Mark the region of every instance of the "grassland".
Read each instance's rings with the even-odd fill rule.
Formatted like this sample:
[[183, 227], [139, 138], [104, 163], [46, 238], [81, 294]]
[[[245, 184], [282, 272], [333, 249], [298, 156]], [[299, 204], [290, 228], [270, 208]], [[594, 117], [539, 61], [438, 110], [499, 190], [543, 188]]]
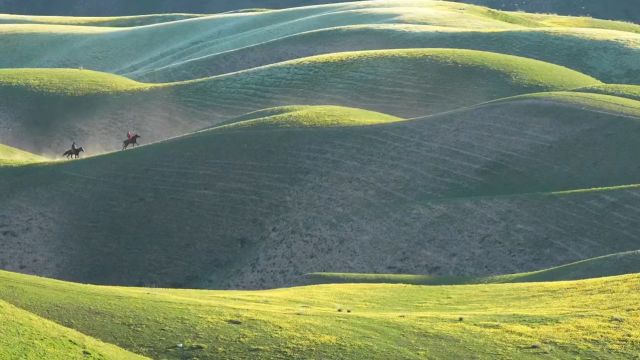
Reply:
[[160, 23], [176, 21], [200, 17], [205, 15], [191, 14], [169, 14], [149, 15], [129, 16], [107, 17], [85, 17], [63, 16], [38, 16], [22, 15], [0, 14], [0, 24], [33, 24], [56, 25], [91, 26], [114, 27], [129, 27], [142, 26]]
[[640, 273], [640, 251], [633, 251], [610, 255], [579, 261], [574, 263], [548, 269], [526, 273], [491, 276], [469, 277], [442, 277], [423, 275], [393, 274], [360, 274], [338, 273], [313, 273], [305, 275], [306, 284], [368, 283], [428, 285], [449, 285], [472, 284], [507, 283], [565, 281], [586, 279]]
[[120, 76], [88, 70], [72, 69], [29, 69], [22, 68], [18, 69], [0, 69], [0, 88], [15, 88], [20, 90], [48, 94], [53, 94], [61, 96], [83, 96], [113, 93], [123, 93], [149, 89], [152, 85], [143, 84]]
[[[637, 164], [640, 128], [640, 25], [587, 18], [508, 12], [454, 2], [400, 0], [333, 4], [281, 10], [252, 9], [215, 15], [175, 14], [89, 18], [0, 15], [0, 112], [0, 144], [0, 174], [0, 347], [0, 358], [188, 359], [335, 359], [529, 359], [546, 358], [633, 359], [640, 351], [640, 168]], [[88, 151], [78, 161], [55, 161], [73, 140]], [[129, 151], [117, 151], [128, 129], [140, 133], [143, 146]], [[16, 273], [38, 274], [75, 283]], [[150, 3], [138, 0], [133, 6], [148, 7]]]
[[0, 72], [0, 108], [11, 109], [11, 115], [0, 116], [0, 125], [14, 129], [0, 135], [0, 142], [54, 157], [73, 140], [85, 146], [89, 154], [118, 149], [126, 130], [134, 129], [143, 135], [145, 142], [153, 142], [201, 129], [253, 111], [279, 106], [296, 105], [334, 105], [362, 108], [404, 118], [422, 116], [473, 105], [495, 99], [538, 91], [565, 90], [602, 84], [598, 80], [567, 68], [535, 60], [479, 51], [448, 49], [409, 49], [351, 52], [303, 58], [235, 73], [190, 81], [154, 85], [135, 82], [121, 77], [84, 70], [13, 69]]
[[[0, 298], [30, 312], [133, 352], [155, 358], [179, 359], [184, 357], [204, 359], [231, 357], [238, 359], [261, 357], [277, 359], [290, 357], [325, 358], [422, 359], [426, 357], [443, 358], [566, 358], [585, 357], [597, 359], [628, 358], [637, 354], [640, 339], [638, 313], [639, 277], [634, 275], [573, 282], [435, 287], [399, 285], [326, 285], [254, 292], [173, 290], [87, 286], [0, 272]], [[183, 352], [175, 346], [184, 343]]]
[[[365, 2], [327, 5], [265, 12], [220, 14], [127, 29], [89, 26], [93, 24], [114, 22], [112, 18], [77, 19], [78, 25], [19, 24], [26, 19], [5, 17], [5, 21], [14, 23], [0, 26], [3, 41], [0, 49], [5, 55], [0, 61], [0, 67], [21, 67], [86, 68], [115, 73], [138, 79], [157, 82], [194, 79], [307, 56], [343, 51], [412, 47], [455, 47], [498, 52], [535, 58], [571, 67], [610, 82], [627, 83], [637, 81], [638, 66], [630, 54], [637, 54], [639, 46], [639, 26], [633, 24], [562, 17], [507, 13], [474, 6], [438, 1], [400, 1], [396, 2]], [[353, 26], [370, 27], [366, 32], [361, 29], [357, 41], [330, 41], [334, 31]], [[381, 40], [375, 26], [383, 26], [394, 29]], [[70, 18], [49, 18], [51, 22], [71, 22]], [[306, 42], [308, 32], [321, 31]], [[271, 45], [281, 45], [280, 51], [268, 50]], [[305, 46], [294, 47], [298, 36]], [[585, 55], [579, 57], [571, 56], [577, 52]], [[235, 54], [234, 61], [224, 61]], [[581, 50], [590, 47], [591, 53]], [[234, 65], [221, 65], [230, 62]]]
[[261, 128], [292, 128], [325, 127], [364, 126], [368, 125], [381, 124], [402, 121], [403, 119], [385, 114], [359, 109], [331, 106], [286, 106], [257, 111], [228, 121], [220, 124], [215, 127], [216, 129]]
[[[517, 97], [425, 118], [404, 121], [360, 110], [335, 107], [301, 107], [272, 109], [241, 117], [244, 126], [223, 126], [139, 148], [78, 161], [22, 168], [0, 169], [0, 198], [6, 206], [0, 214], [5, 231], [1, 263], [4, 268], [92, 283], [183, 287], [258, 288], [283, 286], [296, 282], [302, 274], [321, 271], [350, 272], [409, 273], [448, 276], [473, 276], [526, 272], [619, 252], [638, 250], [638, 188], [631, 187], [564, 193], [571, 190], [634, 184], [640, 176], [639, 168], [631, 166], [639, 150], [635, 135], [640, 126], [634, 113], [640, 106], [633, 100], [588, 93], [560, 92]], [[453, 223], [457, 229], [454, 237], [449, 230]]]
[[544, 0], [525, 0], [514, 2], [495, 0], [462, 0], [462, 2], [492, 7], [496, 9], [509, 10], [515, 10], [519, 11], [557, 14], [619, 20], [638, 23], [640, 20], [640, 12], [637, 8], [632, 0], [621, 0], [610, 2], [604, 2], [596, 0], [568, 0], [564, 1]]
[[21, 165], [29, 163], [40, 162], [46, 160], [43, 157], [33, 154], [14, 148], [10, 147], [0, 144], [0, 166], [17, 165]]
[[0, 300], [0, 322], [4, 325], [0, 326], [0, 359], [15, 359], [34, 360], [47, 359], [56, 360], [79, 359], [120, 359], [124, 360], [145, 359], [144, 357], [131, 353], [111, 345], [106, 344], [70, 329], [36, 316]]

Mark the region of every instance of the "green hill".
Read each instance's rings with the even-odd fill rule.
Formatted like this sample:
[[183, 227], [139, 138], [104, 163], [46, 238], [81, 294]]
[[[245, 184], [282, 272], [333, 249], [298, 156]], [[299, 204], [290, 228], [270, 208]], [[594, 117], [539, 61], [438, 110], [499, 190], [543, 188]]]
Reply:
[[122, 0], [111, 1], [108, 5], [98, 0], [59, 0], [55, 4], [42, 0], [31, 1], [27, 3], [17, 0], [0, 0], [0, 8], [9, 13], [77, 16], [107, 16], [183, 12], [214, 13], [241, 10], [251, 8], [284, 8], [317, 4], [342, 2], [338, 0], [325, 1], [317, 0], [237, 0], [230, 2], [190, 0], [170, 1], [141, 0], [134, 2]]
[[51, 321], [40, 318], [0, 300], [0, 320], [3, 324], [0, 328], [0, 358], [7, 359], [39, 360], [44, 358], [53, 360], [82, 359], [111, 359], [116, 360], [123, 359], [147, 359], [123, 350], [112, 345], [108, 345], [70, 329], [61, 326]]
[[309, 284], [365, 283], [408, 284], [421, 285], [443, 285], [466, 284], [532, 282], [577, 280], [629, 274], [640, 273], [640, 251], [632, 251], [589, 259], [553, 268], [526, 273], [479, 277], [437, 277], [425, 275], [390, 274], [360, 274], [338, 273], [313, 273], [305, 275], [304, 283]]
[[84, 17], [62, 16], [38, 16], [22, 15], [0, 14], [0, 24], [39, 24], [62, 25], [89, 26], [122, 27], [127, 27], [142, 26], [160, 23], [176, 21], [200, 17], [205, 15], [191, 14], [161, 14], [133, 16], [109, 17]]
[[[574, 28], [551, 28], [490, 31], [418, 25], [390, 24], [386, 25], [364, 25], [339, 27], [301, 33], [255, 45], [222, 52], [201, 53], [200, 56], [153, 69], [145, 68], [126, 75], [146, 81], [159, 82], [188, 80], [200, 76], [212, 76], [298, 58], [338, 52], [406, 48], [454, 48], [487, 51], [531, 58], [568, 67], [610, 83], [640, 83], [640, 69], [637, 60], [640, 50], [640, 35], [615, 31]], [[8, 57], [5, 66], [10, 66], [15, 63]], [[36, 63], [41, 66], [49, 65], [49, 61]]]
[[[481, 359], [550, 357], [629, 358], [637, 354], [640, 337], [638, 319], [633, 315], [637, 308], [640, 278], [636, 275], [572, 282], [431, 287], [399, 285], [326, 285], [254, 292], [198, 291], [139, 288], [98, 287], [61, 282], [0, 271], [0, 299], [99, 339], [153, 358], [179, 359], [190, 356], [202, 359], [233, 358], [237, 359], [302, 357], [307, 358], [356, 358], [387, 359], [391, 357], [407, 359], [476, 357]], [[183, 352], [177, 345], [183, 344]]]
[[409, 49], [343, 53], [304, 58], [231, 74], [185, 82], [156, 85], [138, 83], [117, 76], [82, 70], [47, 70], [13, 69], [0, 72], [0, 109], [11, 109], [11, 116], [0, 116], [0, 126], [12, 127], [12, 132], [0, 134], [0, 142], [11, 145], [20, 145], [31, 151], [55, 156], [75, 140], [93, 154], [118, 149], [127, 130], [134, 129], [142, 135], [145, 144], [200, 129], [260, 109], [286, 105], [337, 105], [361, 108], [407, 118], [446, 111], [508, 96], [540, 91], [563, 90], [601, 84], [598, 80], [563, 67], [529, 59], [484, 52], [447, 49]]
[[[231, 288], [257, 288], [290, 285], [303, 274], [312, 272], [419, 273], [433, 275], [485, 275], [532, 271], [599, 256], [638, 249], [637, 188], [615, 188], [586, 192], [555, 194], [559, 191], [636, 183], [640, 170], [633, 165], [639, 146], [634, 134], [639, 130], [637, 101], [603, 95], [568, 92], [523, 96], [421, 119], [403, 121], [361, 111], [330, 107], [274, 109], [240, 118], [246, 122], [215, 128], [135, 150], [45, 166], [0, 169], [0, 198], [4, 205], [2, 267], [83, 282]], [[378, 125], [352, 126], [365, 120]]]
[[[0, 60], [0, 67], [65, 68], [84, 68], [115, 73], [142, 80], [160, 82], [195, 79], [308, 56], [344, 51], [429, 47], [452, 47], [491, 51], [534, 58], [570, 67], [609, 82], [628, 83], [638, 82], [637, 52], [640, 45], [640, 25], [580, 18], [505, 13], [480, 7], [439, 1], [402, 1], [398, 2], [366, 2], [317, 6], [274, 11], [204, 16], [184, 21], [170, 21], [187, 15], [175, 14], [117, 18], [24, 17], [10, 16], [0, 17], [0, 21], [15, 23], [0, 26], [0, 51], [6, 54]], [[124, 26], [147, 21], [166, 21], [161, 24], [128, 28], [98, 28], [94, 25]], [[92, 25], [88, 26], [63, 26], [59, 24]]]
[[45, 161], [45, 158], [14, 148], [10, 147], [0, 144], [0, 166], [13, 165], [22, 165], [28, 163], [40, 162]]
[[457, 1], [492, 7], [497, 9], [558, 14], [567, 15], [588, 16], [605, 19], [611, 19], [635, 22], [640, 22], [640, 10], [637, 6], [636, 2], [632, 0], [614, 0], [610, 1], [588, 0], [522, 0], [516, 1], [494, 0], [453, 0]]
[[634, 85], [623, 85], [615, 84], [613, 85], [607, 84], [595, 86], [579, 89], [579, 91], [584, 92], [590, 92], [620, 97], [627, 98], [635, 100], [640, 100], [640, 86]]

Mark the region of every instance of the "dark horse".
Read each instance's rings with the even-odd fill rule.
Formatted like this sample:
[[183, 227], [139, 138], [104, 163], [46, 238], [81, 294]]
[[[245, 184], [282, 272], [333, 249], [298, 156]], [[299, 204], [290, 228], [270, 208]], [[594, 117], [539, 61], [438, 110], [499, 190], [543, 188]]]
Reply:
[[78, 158], [80, 152], [84, 152], [84, 151], [83, 147], [75, 148], [75, 147], [63, 153], [63, 156], [66, 156], [67, 159], [72, 158], [70, 157]]
[[139, 144], [137, 144], [137, 139], [141, 137], [140, 136], [136, 134], [134, 135], [133, 135], [129, 138], [123, 142], [123, 146], [122, 150], [125, 150], [129, 145], [133, 145], [131, 146], [134, 147]]

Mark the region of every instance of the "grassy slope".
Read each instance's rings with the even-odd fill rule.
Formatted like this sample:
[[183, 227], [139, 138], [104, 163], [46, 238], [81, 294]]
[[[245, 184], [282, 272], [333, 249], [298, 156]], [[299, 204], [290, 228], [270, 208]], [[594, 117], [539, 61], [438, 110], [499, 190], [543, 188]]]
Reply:
[[45, 160], [45, 158], [14, 148], [10, 147], [0, 144], [0, 166], [7, 165], [20, 165], [28, 163], [41, 162]]
[[[224, 121], [251, 111], [283, 105], [322, 105], [329, 104], [363, 108], [404, 117], [432, 114], [503, 97], [539, 91], [562, 90], [600, 84], [597, 80], [566, 68], [534, 60], [484, 52], [446, 49], [410, 49], [341, 53], [300, 59], [222, 76], [153, 87], [146, 91], [132, 91], [145, 89], [148, 85], [128, 81], [119, 77], [80, 70], [64, 70], [71, 82], [57, 76], [55, 70], [9, 70], [0, 75], [0, 105], [11, 109], [11, 116], [0, 117], [14, 131], [2, 135], [1, 142], [14, 146], [19, 146], [36, 152], [57, 154], [73, 140], [83, 145], [89, 153], [118, 149], [122, 135], [131, 128], [140, 132], [147, 143], [192, 131]], [[121, 86], [126, 92], [95, 93], [90, 91], [84, 96], [66, 96], [90, 89], [101, 91], [102, 87], [109, 90]], [[52, 71], [46, 84], [39, 80]], [[16, 87], [16, 79], [22, 83]]]
[[620, 97], [627, 98], [635, 100], [640, 100], [640, 86], [634, 85], [607, 84], [579, 89], [579, 91], [584, 92], [590, 92], [608, 95]]
[[148, 89], [153, 86], [134, 81], [127, 78], [111, 74], [89, 70], [69, 69], [0, 69], [0, 88], [9, 89], [13, 88], [18, 90], [63, 96], [88, 96], [100, 94], [133, 92]]
[[[153, 0], [142, 0], [134, 2], [123, 0], [112, 1], [108, 4], [97, 2], [88, 3], [83, 1], [73, 0], [60, 0], [55, 5], [47, 2], [33, 3], [26, 3], [16, 0], [1, 0], [0, 4], [5, 11], [10, 13], [77, 16], [116, 16], [140, 14], [169, 13], [181, 12], [214, 13], [237, 11], [246, 11], [246, 9], [265, 8], [286, 8], [326, 3], [326, 0], [236, 0], [232, 2], [203, 2], [199, 0], [166, 1], [160, 2]], [[333, 0], [328, 3], [337, 3], [342, 1]]]
[[292, 357], [329, 358], [422, 359], [426, 357], [445, 358], [565, 358], [586, 357], [595, 359], [632, 357], [638, 350], [640, 339], [638, 313], [639, 276], [635, 275], [577, 282], [439, 287], [396, 285], [328, 285], [253, 292], [189, 291], [135, 288], [96, 287], [55, 281], [0, 271], [0, 298], [30, 311], [126, 349], [155, 358], [179, 359], [182, 355], [174, 346], [178, 343], [185, 344], [187, 355], [201, 359], [234, 358], [288, 358]]
[[461, 0], [461, 2], [493, 7], [497, 9], [525, 11], [528, 12], [555, 13], [564, 15], [591, 16], [597, 18], [618, 20], [636, 22], [640, 22], [640, 12], [635, 1], [631, 0], [620, 0], [605, 2], [597, 0], [567, 0], [563, 1], [547, 0], [529, 0], [513, 1], [491, 0]]
[[[229, 51], [245, 53], [254, 50], [251, 56], [236, 55], [235, 70], [306, 56], [337, 51], [368, 50], [382, 48], [451, 46], [454, 41], [459, 47], [503, 52], [516, 55], [528, 56], [572, 67], [597, 75], [604, 74], [603, 81], [630, 82], [637, 80], [637, 64], [628, 57], [638, 49], [638, 34], [604, 30], [607, 29], [640, 32], [640, 28], [626, 27], [614, 22], [593, 23], [593, 27], [603, 29], [589, 30], [583, 19], [568, 19], [557, 17], [541, 19], [524, 14], [507, 14], [472, 6], [437, 1], [405, 2], [365, 2], [347, 5], [341, 4], [250, 14], [245, 13], [220, 15], [124, 30], [120, 29], [87, 32], [87, 27], [36, 26], [30, 25], [0, 27], [3, 39], [2, 44], [10, 49], [0, 61], [0, 67], [83, 67], [157, 81], [189, 79], [218, 74], [219, 64], [232, 55]], [[359, 25], [376, 25], [397, 24], [397, 31], [379, 40], [377, 32], [371, 30], [364, 42], [345, 39], [335, 42], [320, 36], [305, 44], [305, 50], [288, 49], [287, 42], [280, 42], [283, 51], [270, 51], [260, 44], [315, 30], [332, 30], [337, 27]], [[576, 60], [575, 52], [588, 46], [600, 56], [590, 55]], [[548, 51], [537, 51], [533, 45], [521, 47], [523, 37], [535, 37], [530, 43], [537, 44]], [[417, 35], [415, 27], [408, 32], [403, 29], [407, 24], [436, 26], [422, 28]], [[465, 30], [469, 33], [440, 34], [437, 27], [447, 30]], [[505, 45], [503, 39], [495, 40], [496, 30], [507, 30]], [[194, 61], [201, 66], [187, 66], [184, 61]], [[553, 28], [538, 32], [544, 26]], [[384, 44], [396, 42], [395, 46]]]
[[396, 122], [403, 119], [385, 114], [359, 109], [349, 108], [334, 106], [287, 106], [285, 107], [279, 107], [253, 112], [217, 125], [216, 128], [234, 129], [245, 128], [297, 128], [361, 126]]
[[[510, 99], [428, 118], [368, 126], [281, 128], [254, 126], [217, 128], [131, 151], [62, 164], [0, 170], [0, 181], [0, 197], [5, 205], [5, 227], [16, 236], [5, 236], [4, 267], [69, 279], [105, 283], [253, 288], [291, 284], [301, 274], [318, 271], [419, 273], [435, 275], [477, 275], [528, 271], [613, 253], [638, 249], [637, 189], [630, 188], [572, 194], [524, 196], [516, 194], [567, 190], [636, 183], [640, 175], [635, 156], [640, 151], [636, 137], [640, 124], [634, 114], [640, 107], [636, 101], [597, 94], [551, 93]], [[345, 117], [342, 108], [310, 108], [324, 118], [326, 110], [338, 111], [332, 118]], [[450, 224], [456, 225], [455, 242], [451, 241]]]
[[390, 274], [355, 274], [341, 273], [314, 273], [305, 275], [308, 284], [351, 283], [393, 283], [425, 285], [479, 284], [477, 283], [509, 283], [576, 280], [611, 276], [640, 273], [640, 251], [633, 251], [609, 255], [581, 261], [557, 267], [533, 272], [516, 274], [478, 277], [438, 277], [422, 275]]
[[70, 329], [61, 326], [55, 323], [33, 315], [0, 300], [0, 321], [2, 325], [0, 329], [0, 358], [7, 359], [40, 360], [45, 358], [53, 360], [82, 359], [111, 359], [115, 360], [126, 359], [144, 359], [144, 357], [136, 355], [114, 346], [106, 344]]
[[[543, 28], [490, 31], [422, 25], [387, 24], [374, 25], [345, 26], [300, 33], [259, 44], [223, 52], [202, 52], [199, 57], [152, 69], [144, 69], [127, 75], [147, 81], [157, 82], [185, 80], [200, 76], [218, 75], [297, 58], [337, 52], [383, 49], [412, 48], [455, 48], [487, 51], [526, 57], [566, 66], [610, 83], [640, 83], [640, 67], [636, 61], [640, 51], [640, 35], [610, 31], [573, 28]], [[582, 54], [577, 58], [576, 53]]]
[[34, 16], [22, 15], [0, 14], [0, 24], [36, 24], [59, 25], [88, 26], [119, 27], [127, 27], [142, 26], [160, 23], [176, 21], [200, 17], [205, 15], [191, 14], [167, 14], [132, 16], [108, 17], [83, 17], [61, 16]]

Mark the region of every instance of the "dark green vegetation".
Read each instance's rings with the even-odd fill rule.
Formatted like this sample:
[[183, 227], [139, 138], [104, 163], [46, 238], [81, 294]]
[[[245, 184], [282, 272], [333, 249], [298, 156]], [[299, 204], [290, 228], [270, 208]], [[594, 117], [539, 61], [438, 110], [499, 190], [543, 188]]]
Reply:
[[0, 299], [60, 324], [137, 353], [158, 359], [221, 359], [287, 359], [292, 358], [399, 359], [450, 358], [506, 359], [573, 358], [577, 356], [595, 359], [634, 358], [640, 345], [640, 277], [636, 275], [572, 282], [428, 287], [422, 286], [366, 284], [356, 285], [326, 285], [254, 292], [242, 291], [209, 291], [106, 287], [71, 284], [0, 271]]

